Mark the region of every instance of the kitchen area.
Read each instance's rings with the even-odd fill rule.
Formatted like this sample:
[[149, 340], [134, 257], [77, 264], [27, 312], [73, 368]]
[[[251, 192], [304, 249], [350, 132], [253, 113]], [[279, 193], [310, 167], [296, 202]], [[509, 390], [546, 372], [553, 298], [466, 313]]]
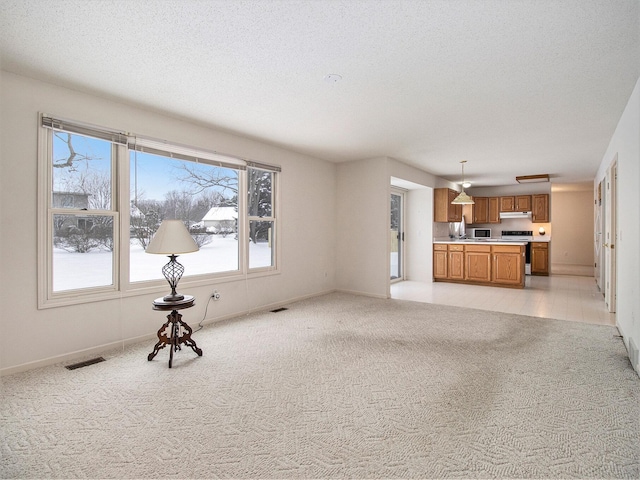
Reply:
[[473, 204], [451, 204], [460, 193], [448, 188], [435, 188], [434, 196], [433, 281], [438, 282], [451, 282], [515, 288], [524, 288], [526, 275], [549, 275], [551, 227], [550, 220], [550, 195], [534, 188], [525, 193], [493, 195], [473, 195]]

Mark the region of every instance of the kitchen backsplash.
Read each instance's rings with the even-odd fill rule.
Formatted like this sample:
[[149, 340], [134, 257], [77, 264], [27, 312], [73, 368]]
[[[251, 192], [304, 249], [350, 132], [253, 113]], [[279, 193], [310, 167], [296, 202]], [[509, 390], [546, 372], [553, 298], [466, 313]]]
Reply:
[[449, 225], [448, 223], [438, 222], [434, 222], [433, 225], [433, 234], [434, 238], [445, 238], [449, 236]]
[[[491, 229], [491, 234], [492, 238], [500, 238], [502, 230], [517, 231], [523, 230], [526, 231], [533, 231], [533, 237], [540, 236], [539, 228], [544, 227], [546, 237], [551, 235], [551, 223], [534, 223], [527, 219], [503, 219], [499, 224], [466, 224], [466, 229], [467, 237], [472, 237], [472, 228], [487, 228]], [[444, 238], [449, 237], [450, 231], [449, 223], [433, 222], [433, 234], [434, 238]]]

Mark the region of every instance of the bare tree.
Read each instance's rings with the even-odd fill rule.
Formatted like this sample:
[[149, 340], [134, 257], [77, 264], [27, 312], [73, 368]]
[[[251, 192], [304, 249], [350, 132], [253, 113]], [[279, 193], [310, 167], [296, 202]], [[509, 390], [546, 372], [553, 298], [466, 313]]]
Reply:
[[63, 132], [55, 132], [54, 135], [67, 145], [69, 153], [67, 156], [60, 159], [55, 159], [53, 162], [53, 168], [68, 168], [73, 171], [76, 168], [73, 162], [92, 160], [94, 157], [76, 152], [73, 146], [71, 133]]
[[238, 194], [238, 178], [237, 173], [233, 170], [225, 168], [219, 168], [199, 169], [185, 161], [180, 167], [183, 173], [179, 180], [190, 184], [193, 188], [192, 194], [201, 193], [216, 186], [221, 195], [228, 191]]

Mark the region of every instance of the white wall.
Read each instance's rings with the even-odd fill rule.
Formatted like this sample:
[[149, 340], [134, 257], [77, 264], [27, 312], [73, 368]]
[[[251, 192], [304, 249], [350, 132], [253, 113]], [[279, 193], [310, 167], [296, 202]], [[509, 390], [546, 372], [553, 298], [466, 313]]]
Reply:
[[37, 147], [38, 111], [58, 116], [187, 145], [228, 153], [266, 163], [281, 165], [281, 274], [240, 281], [217, 283], [206, 286], [190, 286], [186, 276], [181, 282], [181, 292], [196, 295], [196, 307], [184, 312], [185, 321], [193, 325], [202, 319], [208, 297], [215, 288], [222, 294], [222, 300], [209, 305], [207, 322], [335, 289], [336, 223], [336, 165], [262, 143], [183, 121], [146, 110], [0, 71], [1, 90], [0, 95], [0, 155], [2, 176], [0, 180], [0, 245], [9, 247], [0, 249], [0, 290], [11, 299], [5, 302], [0, 323], [0, 372], [8, 372], [75, 357], [80, 352], [95, 352], [106, 346], [116, 346], [127, 340], [153, 335], [165, 320], [163, 314], [151, 310], [151, 301], [165, 291], [167, 287], [142, 295], [65, 307], [37, 310], [37, 250], [36, 246], [37, 216]]
[[407, 224], [405, 235], [406, 275], [407, 280], [423, 282], [433, 282], [433, 270], [432, 266], [433, 260], [432, 250], [433, 238], [433, 188], [425, 187], [420, 189], [412, 189], [406, 194], [407, 208], [406, 212]]
[[379, 297], [387, 298], [390, 273], [390, 265], [388, 252], [390, 207], [390, 181], [387, 171], [387, 158], [382, 158], [372, 159], [338, 164], [337, 196], [338, 226], [336, 241], [337, 249], [336, 284], [339, 289]]
[[337, 284], [338, 289], [384, 298], [390, 297], [389, 227], [390, 205], [390, 195], [392, 179], [403, 180], [414, 184], [417, 190], [425, 189], [424, 193], [410, 194], [407, 215], [409, 232], [405, 243], [407, 271], [412, 278], [432, 279], [431, 267], [433, 202], [432, 187], [451, 186], [449, 182], [394, 159], [383, 157], [338, 165], [338, 185]]
[[551, 182], [541, 182], [539, 183], [521, 184], [487, 187], [472, 187], [466, 190], [469, 195], [482, 197], [522, 195], [539, 194], [547, 194], [551, 193]]
[[[617, 300], [616, 319], [618, 327], [628, 348], [631, 341], [640, 348], [640, 241], [640, 159], [640, 78], [634, 89], [604, 156], [594, 182], [594, 190], [605, 177], [607, 170], [617, 155], [618, 163], [617, 190], [617, 237], [616, 241], [617, 259]], [[637, 362], [634, 367], [640, 374], [640, 366]]]
[[407, 280], [426, 282], [432, 282], [433, 278], [432, 268], [433, 218], [433, 187], [442, 183], [442, 179], [394, 159], [387, 159], [388, 173], [393, 184], [399, 184], [408, 190], [405, 199], [406, 203], [405, 214], [405, 276]]

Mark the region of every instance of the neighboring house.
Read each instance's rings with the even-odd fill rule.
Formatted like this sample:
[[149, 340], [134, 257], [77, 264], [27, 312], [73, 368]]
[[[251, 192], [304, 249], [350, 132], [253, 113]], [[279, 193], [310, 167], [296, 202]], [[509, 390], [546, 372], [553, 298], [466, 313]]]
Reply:
[[74, 192], [54, 191], [53, 193], [52, 204], [53, 208], [87, 209], [89, 206], [89, 193]]
[[205, 228], [207, 232], [214, 233], [231, 233], [237, 231], [237, 212], [235, 207], [224, 207], [220, 206], [211, 208], [199, 223], [197, 227]]
[[144, 213], [135, 205], [133, 201], [131, 201], [130, 208], [130, 217], [140, 219], [145, 217]]
[[[63, 209], [88, 209], [89, 205], [89, 194], [80, 192], [53, 191], [52, 207]], [[57, 233], [67, 232], [74, 227], [84, 230], [91, 228], [93, 224], [90, 218], [73, 215], [55, 215], [57, 221], [55, 225]]]

